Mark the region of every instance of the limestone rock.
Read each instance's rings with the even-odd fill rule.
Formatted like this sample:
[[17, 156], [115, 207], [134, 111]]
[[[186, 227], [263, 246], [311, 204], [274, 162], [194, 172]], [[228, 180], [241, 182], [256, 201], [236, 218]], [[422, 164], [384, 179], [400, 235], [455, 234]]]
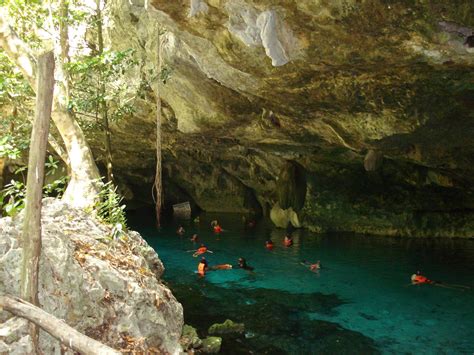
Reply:
[[273, 207], [270, 212], [270, 218], [277, 227], [284, 228], [288, 227], [290, 225], [299, 229], [301, 226], [298, 215], [291, 207], [287, 209], [282, 209], [277, 202]]
[[180, 340], [180, 342], [184, 350], [191, 349], [196, 349], [202, 346], [203, 342], [202, 341], [198, 336], [196, 329], [191, 326], [185, 324], [183, 327], [182, 336]]
[[[179, 343], [183, 322], [182, 306], [178, 303], [168, 288], [163, 285], [159, 278], [164, 268], [156, 253], [136, 232], [130, 231], [120, 238], [112, 241], [112, 228], [100, 222], [82, 210], [72, 209], [62, 201], [51, 199], [44, 199], [42, 212], [43, 244], [40, 266], [39, 300], [42, 308], [81, 332], [117, 349], [126, 348], [132, 344], [133, 350], [142, 351], [153, 348], [172, 354], [178, 354], [181, 350]], [[0, 218], [0, 292], [19, 295], [21, 251], [19, 241], [23, 215], [19, 214], [16, 218]], [[40, 332], [40, 347], [45, 354], [60, 353], [59, 343], [46, 333]], [[28, 346], [23, 337], [9, 346], [13, 352]], [[0, 316], [0, 322], [12, 322], [4, 311]], [[2, 330], [9, 323], [1, 325]], [[0, 334], [0, 341], [5, 341]]]
[[243, 334], [245, 331], [245, 327], [243, 323], [236, 323], [231, 320], [228, 319], [222, 323], [218, 323], [214, 324], [209, 328], [208, 333], [211, 335], [220, 335], [222, 336], [232, 334], [236, 335]]
[[221, 346], [222, 342], [222, 338], [218, 337], [211, 336], [204, 339], [202, 345], [201, 351], [205, 353], [207, 353], [214, 354], [219, 353]]
[[375, 171], [379, 169], [383, 161], [383, 153], [372, 150], [369, 150], [364, 159], [364, 167], [366, 171], [370, 172]]

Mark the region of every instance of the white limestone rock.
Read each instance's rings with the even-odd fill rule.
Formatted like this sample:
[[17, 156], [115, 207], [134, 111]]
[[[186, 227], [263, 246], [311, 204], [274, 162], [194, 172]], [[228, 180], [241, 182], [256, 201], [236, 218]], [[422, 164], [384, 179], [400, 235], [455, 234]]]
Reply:
[[[112, 228], [102, 223], [82, 210], [72, 209], [62, 201], [45, 198], [42, 217], [43, 229], [43, 246], [40, 264], [40, 281], [39, 300], [43, 309], [61, 319], [79, 331], [117, 349], [123, 348], [126, 335], [135, 339], [144, 338], [143, 351], [154, 347], [165, 353], [176, 354], [181, 352], [179, 341], [183, 325], [183, 310], [170, 291], [159, 279], [164, 268], [155, 251], [134, 231], [127, 232], [121, 239], [111, 240]], [[16, 218], [0, 218], [0, 293], [19, 294], [21, 251], [18, 243], [23, 217], [20, 213]], [[0, 348], [8, 347], [8, 353], [23, 353], [30, 341], [23, 336], [8, 343], [0, 333]], [[60, 343], [44, 332], [40, 332], [40, 346], [44, 354], [60, 354]], [[11, 316], [4, 311], [0, 315], [0, 322], [6, 322]], [[0, 332], [6, 325], [0, 323]]]
[[190, 9], [188, 17], [193, 17], [202, 13], [205, 14], [208, 12], [209, 8], [206, 2], [202, 0], [191, 0], [190, 3]]

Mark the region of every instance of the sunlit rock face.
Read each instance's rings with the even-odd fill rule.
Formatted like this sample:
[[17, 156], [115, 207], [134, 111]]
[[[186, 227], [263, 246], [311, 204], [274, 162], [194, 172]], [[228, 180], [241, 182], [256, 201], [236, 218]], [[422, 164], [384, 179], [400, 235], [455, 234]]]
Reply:
[[[164, 106], [163, 156], [166, 200], [173, 203], [187, 198], [204, 210], [213, 211], [271, 213], [317, 231], [343, 230], [381, 234], [471, 236], [473, 231], [474, 185], [473, 49], [474, 3], [466, 0], [453, 5], [447, 1], [443, 3], [374, 0], [370, 1], [178, 0], [142, 1], [111, 1], [108, 11], [108, 35], [111, 46], [116, 49], [134, 48], [141, 65], [129, 73], [129, 89], [140, 91], [135, 114], [115, 125], [113, 138], [116, 175], [133, 190], [136, 199], [149, 200], [154, 166], [155, 89], [157, 84], [157, 34], [163, 30], [163, 60], [171, 75], [160, 91]], [[298, 206], [283, 206], [279, 179], [290, 166], [296, 166], [305, 196]]]
[[[115, 238], [112, 226], [103, 223], [89, 213], [73, 208], [61, 201], [49, 198], [43, 200], [42, 217], [42, 247], [39, 272], [39, 302], [42, 309], [60, 319], [80, 332], [123, 352], [182, 354], [179, 342], [183, 325], [183, 309], [171, 292], [161, 281], [160, 277], [165, 270], [156, 252], [136, 232], [128, 231]], [[13, 218], [0, 218], [0, 292], [16, 296], [20, 294], [21, 261], [23, 250], [20, 244], [24, 212]], [[7, 312], [0, 312], [0, 354], [32, 354], [32, 343], [24, 324]], [[41, 330], [39, 340], [41, 352], [45, 354], [59, 354], [63, 352], [60, 342]]]

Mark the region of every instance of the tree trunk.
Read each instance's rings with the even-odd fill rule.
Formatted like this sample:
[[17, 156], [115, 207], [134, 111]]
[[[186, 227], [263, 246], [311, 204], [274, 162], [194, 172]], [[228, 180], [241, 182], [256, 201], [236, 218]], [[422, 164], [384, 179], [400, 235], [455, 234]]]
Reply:
[[119, 355], [121, 353], [97, 341], [82, 334], [62, 321], [35, 306], [15, 297], [4, 296], [0, 295], [0, 309], [3, 309], [36, 324], [51, 335], [57, 339], [66, 346], [83, 355]]
[[158, 32], [158, 46], [157, 50], [158, 62], [158, 66], [157, 70], [158, 74], [158, 80], [156, 90], [156, 108], [157, 112], [156, 121], [156, 164], [155, 181], [156, 199], [155, 203], [156, 225], [159, 229], [161, 222], [162, 194], [162, 165], [161, 156], [162, 152], [161, 139], [161, 124], [162, 120], [161, 113], [161, 100], [159, 87], [161, 78], [160, 78], [162, 67], [162, 36]]
[[[38, 67], [35, 116], [31, 137], [26, 193], [25, 214], [22, 235], [22, 244], [23, 250], [21, 270], [21, 297], [34, 305], [38, 305], [38, 285], [39, 263], [41, 248], [41, 208], [46, 152], [49, 130], [49, 123], [51, 115], [54, 85], [54, 56], [52, 51], [38, 57]], [[38, 351], [38, 328], [32, 324], [30, 328], [30, 334], [36, 351]]]
[[[101, 81], [100, 92], [101, 99], [100, 104], [100, 109], [102, 117], [104, 134], [105, 159], [105, 163], [107, 171], [107, 182], [114, 182], [113, 175], [112, 150], [111, 145], [111, 134], [108, 115], [108, 110], [107, 103], [104, 98], [106, 89], [104, 80], [101, 76], [100, 81]], [[103, 33], [103, 29], [102, 14], [100, 6], [101, 0], [96, 0], [96, 13], [97, 21], [98, 43], [98, 54], [102, 56], [104, 48]]]
[[[67, 109], [67, 102], [62, 85], [58, 85], [55, 93], [52, 118], [64, 142], [66, 149], [71, 172], [71, 178], [63, 198], [69, 203], [75, 207], [86, 207], [92, 205], [99, 191], [97, 182], [100, 178], [98, 170], [87, 142], [81, 129], [72, 115]], [[0, 13], [0, 44], [8, 56], [18, 67], [34, 89], [35, 87], [36, 67], [36, 61], [28, 47], [16, 34], [12, 28], [8, 25], [4, 13]]]

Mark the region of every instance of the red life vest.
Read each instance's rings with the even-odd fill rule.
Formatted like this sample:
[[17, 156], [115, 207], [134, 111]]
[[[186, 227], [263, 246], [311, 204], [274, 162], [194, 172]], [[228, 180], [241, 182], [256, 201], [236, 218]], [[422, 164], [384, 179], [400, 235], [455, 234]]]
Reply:
[[197, 254], [202, 254], [206, 252], [207, 251], [207, 247], [201, 247], [197, 249]]
[[222, 232], [222, 228], [218, 225], [214, 226], [214, 231], [215, 233], [219, 233]]
[[422, 275], [416, 275], [413, 277], [413, 281], [416, 283], [431, 283], [431, 280], [430, 280], [426, 277]]

